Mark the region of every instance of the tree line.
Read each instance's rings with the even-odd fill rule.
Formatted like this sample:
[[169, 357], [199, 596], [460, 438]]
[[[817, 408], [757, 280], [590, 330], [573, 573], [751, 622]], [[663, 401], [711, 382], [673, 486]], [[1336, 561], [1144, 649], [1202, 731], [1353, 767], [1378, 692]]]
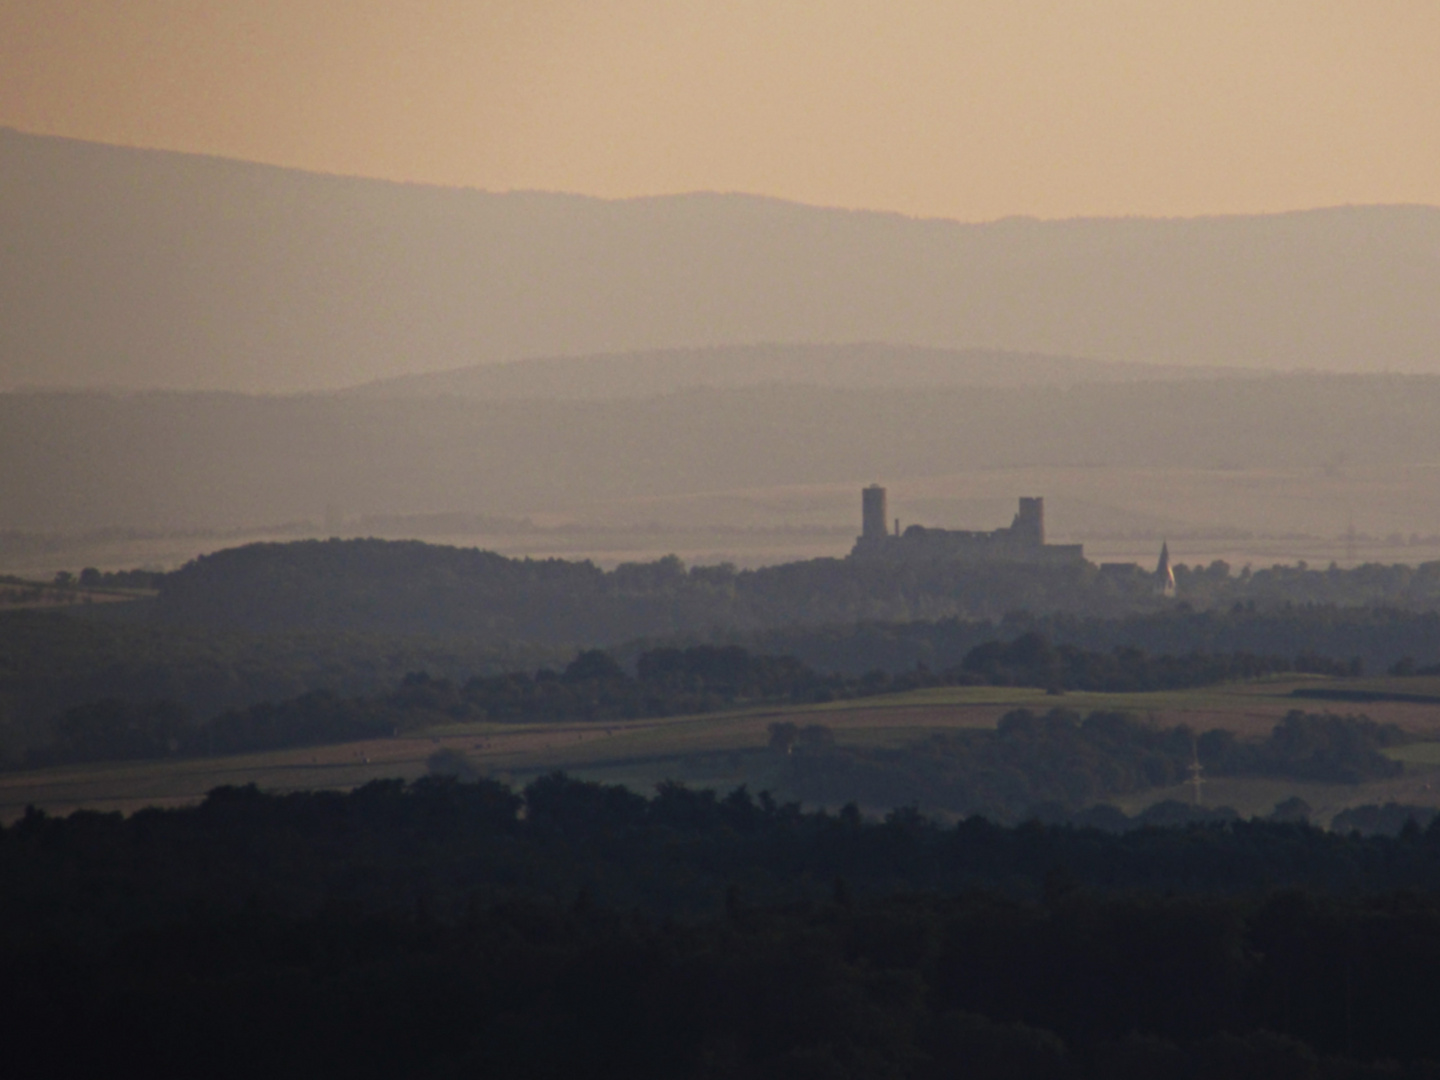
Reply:
[[964, 1076], [1112, 1080], [1143, 1076], [1434, 1080], [1440, 1073], [1440, 992], [1429, 974], [1440, 954], [1440, 832], [1412, 827], [1396, 838], [1330, 834], [1298, 825], [1245, 822], [1114, 834], [1034, 823], [1011, 829], [972, 818], [947, 827], [905, 810], [869, 821], [853, 809], [811, 813], [739, 790], [724, 796], [666, 785], [651, 797], [552, 775], [517, 793], [492, 782], [378, 782], [352, 792], [266, 796], [252, 789], [218, 789], [196, 808], [50, 818], [36, 811], [0, 832], [0, 991], [7, 1003], [7, 1064], [24, 1076], [72, 1075], [121, 1059], [151, 1076], [590, 1076], [775, 1078]]
[[[1229, 665], [1213, 676], [1239, 678], [1265, 671], [1291, 670], [1351, 674], [1392, 670], [1399, 676], [1435, 671], [1440, 654], [1440, 613], [1369, 607], [1295, 606], [1264, 610], [1241, 605], [1219, 610], [1173, 609], [1121, 616], [1013, 613], [998, 619], [941, 618], [907, 622], [867, 621], [740, 632], [712, 628], [700, 634], [641, 638], [607, 648], [630, 671], [640, 655], [660, 647], [736, 644], [755, 654], [794, 656], [816, 672], [885, 681], [897, 689], [916, 685], [916, 674], [961, 670], [973, 649], [993, 642], [1011, 651], [986, 659], [982, 677], [1003, 681], [1017, 667], [1022, 679], [1062, 658], [1074, 685], [1145, 688], [1196, 683], [1195, 654], [1211, 665]], [[475, 677], [562, 667], [579, 651], [572, 645], [544, 645], [486, 637], [416, 636], [342, 626], [246, 630], [187, 622], [157, 621], [125, 604], [104, 604], [82, 612], [0, 611], [0, 767], [23, 763], [29, 750], [50, 742], [52, 721], [61, 711], [111, 698], [132, 702], [172, 701], [201, 723], [224, 712], [322, 691], [345, 699], [383, 694], [408, 672], [422, 670], [460, 685]], [[1039, 664], [1026, 660], [1014, 643], [1031, 632], [1048, 641], [1050, 652]], [[1143, 662], [1116, 653], [1137, 647], [1145, 654]], [[1068, 648], [1084, 654], [1077, 665]], [[1173, 657], [1167, 669], [1155, 660]]]
[[[1106, 575], [1090, 563], [1056, 567], [1001, 563], [815, 559], [743, 571], [728, 565], [687, 567], [673, 556], [604, 570], [587, 561], [511, 559], [490, 552], [403, 541], [366, 539], [253, 544], [208, 554], [161, 578], [153, 615], [166, 622], [263, 630], [278, 628], [338, 628], [542, 642], [578, 646], [614, 645], [632, 639], [709, 633], [716, 628], [744, 634], [791, 626], [943, 619], [999, 619], [1014, 611], [1113, 618], [1172, 610], [1176, 603], [1157, 595], [1148, 574]], [[1409, 611], [1433, 611], [1440, 603], [1439, 562], [1410, 566], [1311, 569], [1303, 565], [1234, 573], [1221, 562], [1202, 569], [1177, 568], [1181, 601], [1207, 610], [1254, 604], [1265, 611], [1289, 605], [1386, 606]]]
[[[606, 650], [585, 650], [562, 668], [475, 676], [463, 682], [413, 671], [384, 693], [345, 697], [320, 688], [278, 701], [263, 701], [197, 721], [190, 711], [170, 697], [141, 700], [113, 696], [67, 708], [51, 720], [48, 739], [30, 747], [26, 759], [29, 765], [235, 753], [384, 737], [443, 723], [494, 722], [613, 721], [704, 713], [747, 706], [809, 704], [943, 686], [1013, 685], [1065, 690], [1127, 691], [1194, 687], [1292, 669], [1297, 662], [1248, 654], [1152, 656], [1130, 647], [1105, 654], [1052, 645], [1041, 636], [1030, 632], [1010, 643], [990, 642], [976, 647], [954, 668], [935, 672], [921, 667], [892, 674], [878, 669], [858, 677], [821, 673], [791, 656], [757, 655], [735, 644], [653, 648], [635, 658], [633, 674]], [[1345, 664], [1329, 662], [1333, 670], [1346, 671]]]
[[184, 716], [181, 731], [220, 714], [265, 702], [287, 701], [317, 691], [345, 699], [384, 694], [409, 672], [423, 669], [456, 679], [567, 662], [575, 650], [510, 643], [369, 634], [343, 630], [294, 630], [253, 633], [216, 628], [112, 620], [97, 609], [88, 614], [33, 611], [0, 611], [0, 768], [23, 764], [29, 751], [51, 743], [57, 718], [67, 710], [91, 708], [106, 699], [123, 703], [124, 711], [164, 703], [163, 711]]
[[[1363, 717], [1290, 711], [1263, 740], [1242, 740], [1222, 728], [1199, 733], [1183, 726], [1162, 728], [1114, 711], [1077, 712], [1059, 708], [1040, 715], [1020, 708], [1003, 715], [995, 728], [935, 733], [896, 747], [846, 746], [821, 726], [772, 725], [771, 748], [785, 755], [784, 791], [807, 803], [834, 805], [852, 800], [873, 807], [913, 805], [965, 815], [982, 814], [1008, 822], [1039, 818], [1077, 821], [1105, 828], [1129, 828], [1134, 823], [1105, 802], [1119, 796], [1185, 783], [1197, 762], [1205, 776], [1259, 776], [1334, 783], [1357, 783], [1399, 776], [1404, 768], [1382, 751], [1410, 740], [1400, 728]], [[1197, 820], [1234, 818], [1234, 811], [1221, 809], [1195, 816]], [[1173, 807], [1140, 821], [1175, 818]]]
[[794, 626], [726, 637], [757, 651], [791, 654], [822, 670], [861, 674], [873, 668], [899, 672], [921, 664], [934, 670], [957, 666], [974, 647], [991, 641], [1008, 642], [1034, 632], [1055, 645], [1102, 653], [1128, 647], [1177, 656], [1195, 652], [1214, 656], [1234, 653], [1290, 658], [1296, 671], [1334, 672], [1337, 659], [1344, 673], [1384, 672], [1411, 658], [1397, 674], [1419, 674], [1440, 659], [1440, 612], [1369, 606], [1294, 605], [1265, 608], [1242, 604], [1203, 610], [1181, 605], [1160, 611], [1119, 616], [1014, 611], [998, 619], [932, 619], [903, 622], [866, 621], [822, 626]]

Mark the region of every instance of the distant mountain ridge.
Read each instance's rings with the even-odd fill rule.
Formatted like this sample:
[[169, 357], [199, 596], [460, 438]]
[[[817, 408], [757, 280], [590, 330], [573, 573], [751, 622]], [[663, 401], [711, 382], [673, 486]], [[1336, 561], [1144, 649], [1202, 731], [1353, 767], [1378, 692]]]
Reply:
[[940, 349], [982, 349], [1144, 363], [1370, 372], [1440, 370], [1440, 208], [1350, 207], [1278, 215], [1177, 220], [1006, 220], [978, 225], [811, 207], [753, 196], [702, 194], [613, 201], [566, 195], [455, 190], [331, 176], [177, 153], [125, 149], [0, 130], [0, 387], [31, 385], [283, 392], [340, 388], [371, 380], [512, 360], [770, 342], [898, 342]]
[[1241, 376], [1244, 370], [1147, 364], [978, 349], [954, 350], [876, 343], [849, 344], [767, 344], [528, 359], [380, 380], [344, 392], [362, 397], [408, 397], [451, 396], [487, 400], [561, 399], [588, 400], [639, 398], [700, 388], [735, 389], [768, 385], [890, 389], [1049, 386]]

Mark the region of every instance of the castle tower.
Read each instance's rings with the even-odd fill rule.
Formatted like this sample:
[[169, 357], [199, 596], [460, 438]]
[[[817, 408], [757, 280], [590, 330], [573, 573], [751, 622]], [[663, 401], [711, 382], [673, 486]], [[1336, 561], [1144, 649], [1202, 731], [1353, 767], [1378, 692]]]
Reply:
[[1027, 546], [1043, 546], [1045, 542], [1044, 517], [1044, 500], [1040, 497], [1020, 497], [1019, 502], [1019, 510], [1012, 523], [1011, 532], [1013, 537]]
[[887, 496], [885, 488], [873, 484], [862, 490], [862, 541], [874, 543], [883, 542], [887, 536]]

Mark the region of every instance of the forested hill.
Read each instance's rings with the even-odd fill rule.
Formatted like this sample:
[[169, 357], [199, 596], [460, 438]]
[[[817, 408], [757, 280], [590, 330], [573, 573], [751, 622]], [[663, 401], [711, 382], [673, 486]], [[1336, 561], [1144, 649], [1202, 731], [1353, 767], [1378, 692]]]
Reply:
[[376, 693], [417, 669], [461, 681], [477, 676], [566, 663], [572, 652], [501, 642], [478, 643], [461, 638], [405, 637], [340, 630], [277, 629], [252, 635], [219, 626], [174, 626], [133, 619], [113, 621], [83, 616], [96, 610], [77, 606], [57, 611], [23, 610], [0, 611], [0, 767], [17, 761], [26, 746], [47, 742], [54, 717], [70, 707], [106, 699], [140, 702], [170, 701], [189, 714], [203, 719], [224, 711], [320, 690], [346, 697]]
[[[1218, 613], [1198, 616], [1156, 596], [1147, 577], [1109, 578], [1091, 564], [1046, 568], [1018, 565], [914, 564], [818, 559], [737, 572], [732, 566], [686, 566], [673, 557], [604, 570], [586, 561], [511, 559], [480, 550], [371, 539], [246, 545], [205, 556], [162, 578], [153, 614], [162, 622], [252, 630], [331, 629], [577, 645], [612, 645], [640, 638], [744, 636], [766, 651], [797, 653], [824, 670], [958, 663], [969, 647], [1036, 628], [1053, 639], [1093, 648], [1132, 644], [1172, 651], [1317, 653], [1389, 665], [1407, 654], [1426, 664], [1436, 659], [1436, 615], [1369, 611], [1377, 603], [1424, 613], [1440, 608], [1440, 564], [1321, 571], [1284, 568], [1234, 575], [1223, 564], [1181, 574], [1182, 598]], [[1284, 612], [1286, 604], [1322, 605], [1301, 617]], [[1154, 623], [1112, 621], [1154, 612]], [[916, 626], [860, 626], [856, 623], [903, 623], [930, 619]], [[1031, 615], [1001, 626], [996, 622], [1019, 610]], [[795, 626], [850, 628], [789, 633]], [[985, 622], [936, 623], [954, 617]]]
[[[1103, 596], [1092, 567], [923, 567], [820, 558], [743, 572], [727, 566], [687, 568], [674, 556], [604, 571], [588, 561], [509, 559], [490, 552], [430, 545], [415, 541], [333, 540], [249, 545], [204, 556], [163, 579], [153, 612], [160, 621], [261, 630], [285, 627], [339, 628], [576, 644], [608, 644], [637, 638], [806, 623], [848, 622], [869, 618], [903, 619], [967, 613], [999, 614], [1026, 603], [1074, 608]], [[1120, 594], [1110, 589], [1112, 601], [1122, 603]]]

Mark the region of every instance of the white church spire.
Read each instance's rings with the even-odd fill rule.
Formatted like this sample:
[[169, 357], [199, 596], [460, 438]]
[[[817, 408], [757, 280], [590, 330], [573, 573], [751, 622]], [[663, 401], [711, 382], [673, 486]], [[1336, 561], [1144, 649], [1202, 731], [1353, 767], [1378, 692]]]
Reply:
[[1163, 595], [1174, 596], [1176, 589], [1176, 583], [1168, 551], [1168, 541], [1162, 541], [1162, 547], [1155, 573], [1157, 588]]

